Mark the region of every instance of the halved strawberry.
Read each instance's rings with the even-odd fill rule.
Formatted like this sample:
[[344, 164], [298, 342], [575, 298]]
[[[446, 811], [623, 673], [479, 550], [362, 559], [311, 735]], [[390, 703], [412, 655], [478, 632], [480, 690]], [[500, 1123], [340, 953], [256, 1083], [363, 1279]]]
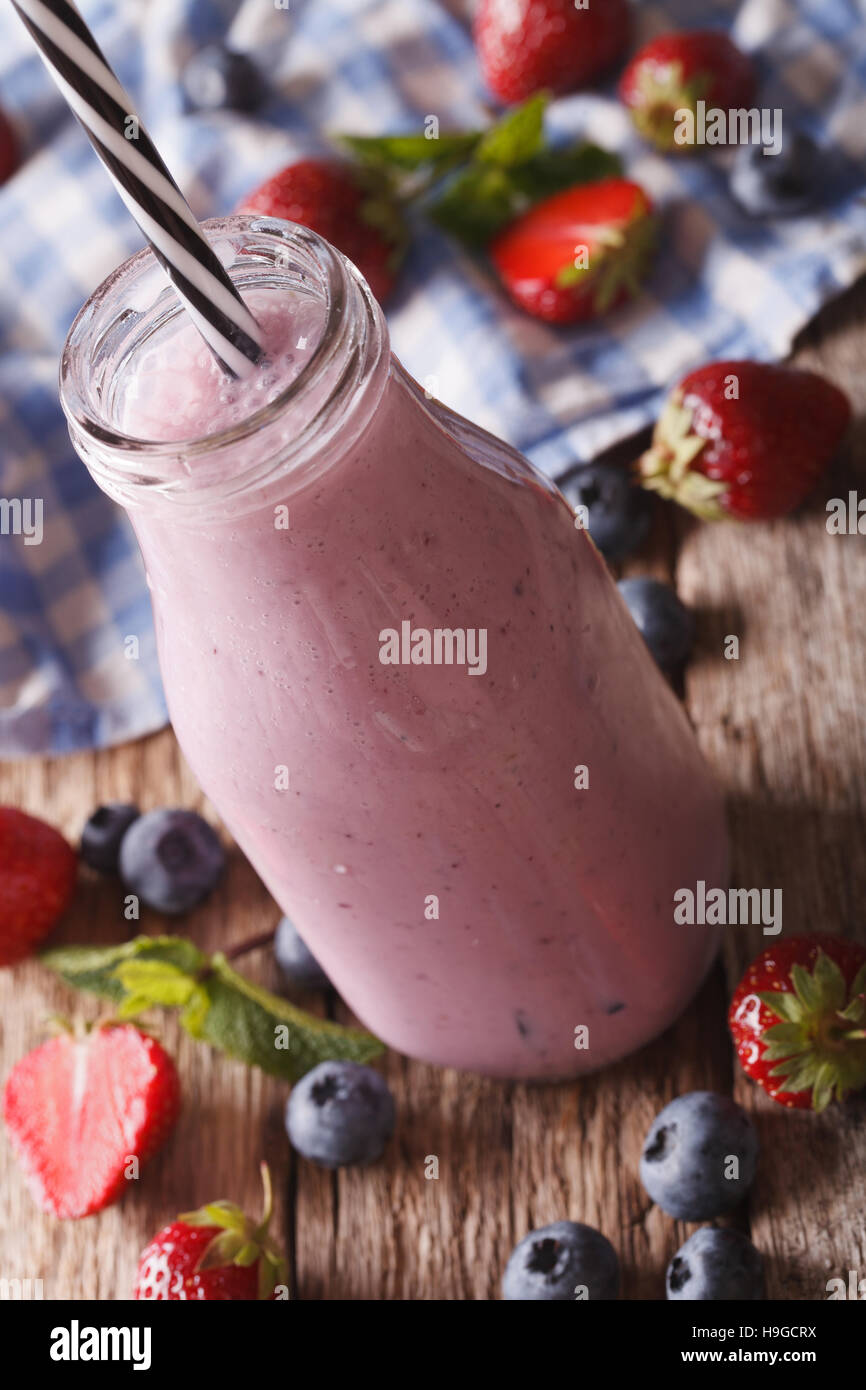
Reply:
[[179, 1115], [180, 1089], [176, 1067], [159, 1042], [129, 1024], [110, 1024], [76, 1036], [66, 1031], [26, 1055], [12, 1070], [4, 1087], [3, 1108], [7, 1129], [35, 1200], [44, 1210], [62, 1218], [84, 1217], [114, 1202], [137, 1171], [165, 1140]]
[[841, 390], [812, 371], [745, 360], [709, 363], [688, 374], [670, 394], [656, 425], [651, 446], [640, 459], [637, 467], [644, 487], [676, 501], [707, 521], [730, 516], [740, 520], [774, 519], [788, 513], [803, 501], [833, 459], [850, 421], [852, 408]]
[[0, 966], [7, 966], [26, 958], [38, 943], [57, 923], [69, 905], [75, 888], [78, 861], [75, 852], [56, 829], [39, 819], [12, 807], [0, 806]]
[[698, 100], [704, 100], [707, 109], [716, 108], [726, 111], [750, 107], [757, 82], [752, 63], [723, 32], [698, 30], [665, 34], [645, 44], [628, 64], [620, 80], [619, 93], [640, 133], [662, 150], [693, 150], [695, 146], [676, 142], [677, 112], [687, 109], [696, 114]]
[[809, 935], [782, 940], [767, 948], [748, 968], [730, 1003], [728, 1021], [739, 1059], [745, 1071], [777, 1102], [790, 1108], [824, 1109], [834, 1098], [838, 1100], [866, 1085], [866, 949], [857, 943], [828, 935]]
[[136, 1300], [175, 1301], [248, 1301], [274, 1298], [276, 1285], [286, 1283], [286, 1262], [267, 1233], [272, 1213], [272, 1194], [269, 1170], [264, 1163], [261, 1169], [265, 1195], [263, 1215], [256, 1224], [236, 1205], [221, 1199], [182, 1216], [159, 1231], [142, 1253], [136, 1275], [133, 1296]]
[[541, 202], [513, 222], [492, 243], [489, 253], [505, 289], [516, 303], [536, 317], [555, 323], [570, 323], [589, 319], [611, 310], [638, 293], [652, 254], [655, 230], [650, 200], [640, 185], [617, 177], [574, 187]]

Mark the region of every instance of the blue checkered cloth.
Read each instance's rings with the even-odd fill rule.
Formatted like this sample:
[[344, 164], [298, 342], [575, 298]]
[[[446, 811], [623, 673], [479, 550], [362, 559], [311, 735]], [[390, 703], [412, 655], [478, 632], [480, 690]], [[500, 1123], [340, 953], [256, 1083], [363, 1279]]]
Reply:
[[[558, 101], [550, 115], [554, 135], [584, 135], [623, 153], [627, 168], [664, 211], [663, 249], [645, 298], [597, 325], [567, 330], [549, 328], [512, 309], [480, 265], [434, 230], [418, 237], [389, 315], [394, 349], [413, 374], [449, 405], [520, 447], [554, 477], [650, 422], [666, 386], [700, 361], [721, 357], [780, 358], [815, 310], [866, 270], [866, 207], [858, 197], [866, 148], [866, 24], [852, 0], [747, 0], [739, 6], [708, 0], [666, 0], [638, 8], [639, 37], [696, 24], [726, 28], [759, 64], [762, 107], [776, 108], [840, 152], [842, 175], [834, 202], [815, 216], [757, 226], [738, 212], [725, 191], [731, 151], [715, 149], [693, 159], [659, 158], [634, 136], [611, 88]], [[61, 752], [116, 743], [150, 732], [167, 722], [142, 566], [126, 519], [97, 489], [71, 450], [56, 395], [57, 357], [73, 315], [103, 277], [142, 240], [8, 5], [0, 7], [0, 101], [21, 131], [26, 161], [0, 192], [0, 499], [43, 499], [43, 540], [29, 546], [22, 535], [0, 534], [0, 756]], [[327, 132], [377, 133], [420, 130], [424, 115], [438, 114], [444, 129], [477, 126], [489, 115], [467, 28], [434, 0], [291, 0], [287, 9], [267, 0], [178, 0], [174, 3], [83, 0], [82, 9], [199, 216], [228, 212], [251, 187], [295, 157], [325, 151]], [[177, 77], [186, 60], [205, 42], [225, 35], [234, 46], [253, 53], [268, 77], [270, 98], [254, 118], [186, 113]]]

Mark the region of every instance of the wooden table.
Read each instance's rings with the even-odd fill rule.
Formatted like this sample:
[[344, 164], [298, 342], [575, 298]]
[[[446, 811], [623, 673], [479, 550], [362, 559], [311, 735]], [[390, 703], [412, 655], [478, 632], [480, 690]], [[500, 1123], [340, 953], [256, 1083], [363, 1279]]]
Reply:
[[[282, 1126], [287, 1087], [190, 1041], [168, 1017], [161, 1034], [180, 1063], [186, 1098], [178, 1130], [119, 1205], [85, 1221], [61, 1223], [41, 1214], [29, 1198], [4, 1136], [0, 1141], [0, 1275], [43, 1279], [45, 1298], [127, 1299], [138, 1252], [153, 1232], [176, 1213], [221, 1195], [257, 1207], [259, 1158], [270, 1161], [278, 1190], [277, 1227], [290, 1249], [292, 1294], [307, 1299], [494, 1299], [511, 1246], [531, 1228], [564, 1217], [600, 1227], [621, 1253], [626, 1299], [664, 1297], [664, 1266], [691, 1229], [666, 1217], [647, 1198], [636, 1173], [642, 1139], [655, 1113], [676, 1094], [703, 1087], [732, 1093], [756, 1119], [763, 1151], [748, 1207], [734, 1218], [767, 1256], [771, 1297], [820, 1301], [828, 1278], [866, 1271], [866, 1100], [817, 1116], [776, 1108], [736, 1070], [724, 1022], [727, 997], [747, 960], [767, 942], [758, 929], [728, 928], [720, 963], [687, 1013], [662, 1038], [622, 1064], [579, 1083], [540, 1087], [501, 1084], [388, 1057], [383, 1065], [397, 1098], [400, 1124], [384, 1161], [369, 1169], [327, 1175], [292, 1154]], [[688, 674], [685, 700], [703, 748], [729, 793], [736, 885], [783, 888], [784, 931], [833, 930], [866, 938], [866, 719], [866, 539], [826, 533], [824, 499], [864, 485], [862, 427], [829, 482], [797, 518], [770, 526], [701, 525], [660, 506], [651, 547], [628, 570], [670, 578], [700, 616], [700, 648]], [[114, 751], [0, 766], [0, 799], [44, 816], [75, 839], [90, 809], [106, 799], [199, 806], [203, 803], [170, 731]], [[43, 1017], [56, 1011], [98, 1016], [98, 1001], [69, 992], [36, 963], [0, 973], [3, 1072], [38, 1041]], [[866, 283], [832, 306], [805, 334], [796, 359], [820, 367], [849, 390], [860, 412], [866, 405]], [[221, 947], [272, 926], [280, 914], [244, 859], [234, 852], [225, 888], [187, 920], [184, 929], [204, 948]], [[119, 888], [86, 875], [74, 910], [60, 935], [67, 941], [111, 941], [125, 936]], [[269, 951], [245, 960], [250, 975], [278, 986]], [[727, 634], [740, 636], [740, 660], [722, 658]], [[424, 1178], [427, 1155], [439, 1156], [439, 1180]], [[157, 931], [161, 921], [145, 914], [141, 930]]]

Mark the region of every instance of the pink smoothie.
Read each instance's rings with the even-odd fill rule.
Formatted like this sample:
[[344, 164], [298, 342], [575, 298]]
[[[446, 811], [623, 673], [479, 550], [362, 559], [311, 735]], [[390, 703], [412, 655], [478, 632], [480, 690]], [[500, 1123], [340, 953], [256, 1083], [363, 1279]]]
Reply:
[[[329, 441], [313, 474], [272, 476], [222, 517], [140, 499], [129, 510], [145, 559], [172, 722], [191, 768], [250, 860], [358, 1016], [392, 1046], [412, 1056], [504, 1077], [562, 1077], [592, 1070], [629, 1052], [665, 1028], [692, 997], [718, 945], [713, 928], [675, 925], [673, 893], [700, 880], [727, 883], [723, 806], [679, 703], [656, 669], [598, 553], [561, 496], [510, 449], [429, 401], [386, 353], [377, 378], [363, 389], [380, 394], [367, 424], [350, 438]], [[117, 423], [134, 438], [181, 442], [236, 425], [297, 374], [324, 328], [323, 307], [282, 290], [260, 289], [249, 301], [264, 329], [269, 361], [250, 381], [227, 384], [180, 318], [137, 354], [117, 393]], [[409, 621], [413, 628], [486, 630], [486, 671], [472, 675], [466, 665], [382, 664], [381, 633]], [[216, 468], [245, 472], [255, 436], [221, 452]], [[312, 414], [309, 398], [298, 417], [288, 408], [277, 433], [288, 442]], [[588, 771], [588, 787], [575, 788], [576, 766]], [[333, 383], [323, 380], [315, 403], [321, 405]], [[178, 448], [174, 470], [190, 472]]]

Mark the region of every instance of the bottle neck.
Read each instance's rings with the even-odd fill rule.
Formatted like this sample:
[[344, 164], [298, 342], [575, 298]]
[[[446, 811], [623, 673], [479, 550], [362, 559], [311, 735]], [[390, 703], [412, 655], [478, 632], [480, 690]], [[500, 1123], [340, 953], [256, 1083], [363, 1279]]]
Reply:
[[[204, 223], [204, 230], [245, 300], [272, 318], [277, 339], [294, 350], [264, 365], [257, 378], [240, 384], [222, 381], [193, 333], [149, 250], [124, 263], [89, 299], [71, 328], [61, 361], [61, 399], [75, 448], [102, 489], [129, 511], [158, 509], [177, 520], [203, 521], [237, 517], [309, 484], [355, 441], [370, 420], [387, 381], [390, 359], [387, 329], [379, 307], [355, 268], [310, 230], [268, 218], [241, 216]], [[128, 411], [147, 397], [147, 410]], [[234, 389], [239, 402], [226, 412]]]

